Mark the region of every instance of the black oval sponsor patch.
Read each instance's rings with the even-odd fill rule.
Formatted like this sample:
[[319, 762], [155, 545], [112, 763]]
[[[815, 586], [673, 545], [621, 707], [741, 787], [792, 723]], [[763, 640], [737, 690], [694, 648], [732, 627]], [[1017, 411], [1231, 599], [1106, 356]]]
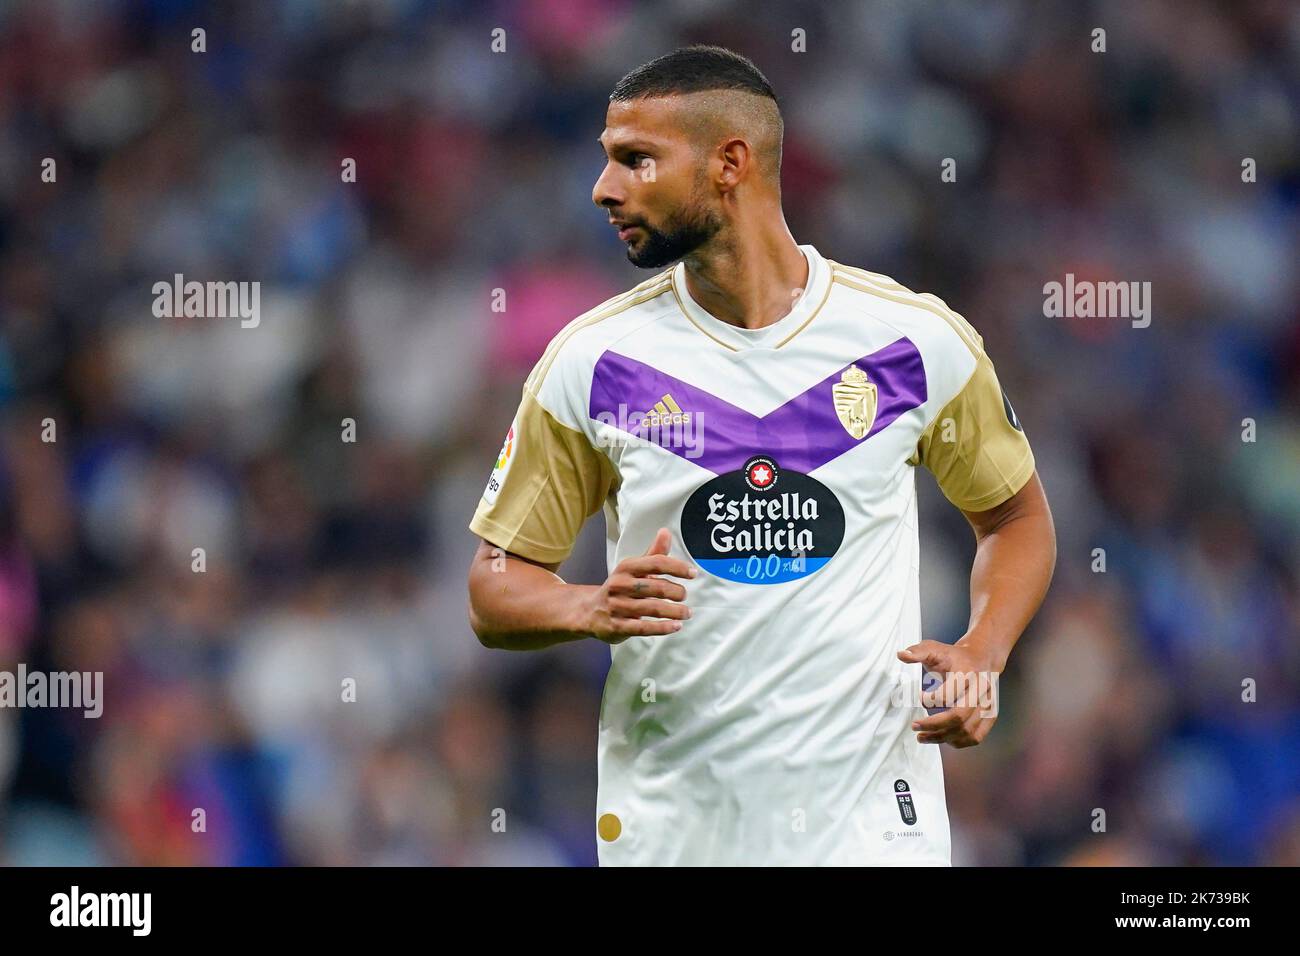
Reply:
[[830, 488], [811, 476], [782, 468], [770, 455], [754, 455], [738, 470], [722, 474], [696, 489], [684, 505], [681, 522], [684, 543], [689, 554], [705, 570], [724, 579], [751, 584], [783, 583], [805, 577], [820, 569], [835, 555], [843, 540], [845, 524], [843, 508]]

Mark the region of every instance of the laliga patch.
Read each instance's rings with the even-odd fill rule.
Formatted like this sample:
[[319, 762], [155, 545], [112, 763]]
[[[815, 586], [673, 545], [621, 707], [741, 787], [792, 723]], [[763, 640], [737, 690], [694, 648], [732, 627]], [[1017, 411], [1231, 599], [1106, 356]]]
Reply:
[[510, 465], [517, 456], [517, 445], [518, 439], [517, 421], [512, 423], [498, 455], [483, 495], [483, 500], [490, 505], [494, 504], [502, 484], [509, 469]]
[[908, 783], [903, 779], [897, 779], [894, 785], [895, 794], [898, 804], [901, 817], [904, 823], [909, 826], [916, 825], [917, 817]]
[[701, 568], [720, 578], [747, 584], [772, 584], [797, 580], [818, 571], [835, 555], [844, 538], [845, 520], [841, 504], [829, 488], [811, 476], [783, 468], [770, 455], [751, 456], [742, 468], [716, 477], [695, 490], [682, 508], [681, 527], [686, 550]]

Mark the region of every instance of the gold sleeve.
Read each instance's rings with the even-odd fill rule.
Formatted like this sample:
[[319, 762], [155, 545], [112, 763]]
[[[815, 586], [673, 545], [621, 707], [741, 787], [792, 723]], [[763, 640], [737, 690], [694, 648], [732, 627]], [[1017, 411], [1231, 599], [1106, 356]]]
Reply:
[[584, 433], [559, 422], [527, 388], [482, 497], [469, 524], [470, 530], [502, 549], [541, 563], [558, 563], [567, 558], [586, 519], [601, 508], [616, 479], [610, 459], [591, 445]]
[[1035, 464], [1032, 451], [1018, 419], [998, 381], [991, 361], [982, 350], [978, 353], [976, 368], [963, 388], [939, 413], [922, 434], [910, 463], [923, 465], [933, 473], [945, 497], [960, 509], [973, 512], [988, 510], [1006, 501], [1022, 488], [1033, 474]]

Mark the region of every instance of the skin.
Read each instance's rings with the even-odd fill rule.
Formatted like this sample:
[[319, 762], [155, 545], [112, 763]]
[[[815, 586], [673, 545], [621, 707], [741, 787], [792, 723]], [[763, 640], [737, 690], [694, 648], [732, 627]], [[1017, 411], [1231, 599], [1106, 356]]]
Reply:
[[974, 531], [977, 544], [970, 579], [971, 614], [966, 633], [953, 645], [926, 639], [898, 653], [899, 660], [918, 664], [943, 676], [943, 684], [921, 697], [925, 707], [946, 706], [950, 709], [913, 722], [920, 743], [947, 743], [958, 749], [977, 745], [985, 739], [998, 718], [987, 704], [995, 698], [979, 697], [978, 682], [964, 696], [962, 675], [974, 674], [986, 686], [1004, 671], [1012, 649], [1041, 604], [1054, 574], [1056, 547], [1053, 519], [1036, 470], [1024, 487], [1004, 503], [985, 512], [962, 512]]
[[[684, 560], [667, 555], [672, 536], [667, 528], [660, 529], [646, 554], [622, 560], [602, 585], [576, 585], [566, 583], [555, 573], [560, 565], [536, 563], [481, 540], [469, 573], [470, 624], [484, 646], [514, 650], [535, 650], [570, 641], [594, 637], [613, 646], [632, 636], [658, 636], [671, 634], [680, 629], [680, 621], [691, 617], [684, 586], [666, 576], [688, 579], [696, 577], [696, 569]], [[493, 568], [505, 562], [502, 571]], [[666, 620], [650, 619], [649, 614]]]
[[[740, 91], [709, 92], [610, 103], [600, 143], [608, 161], [593, 188], [592, 201], [615, 220], [635, 226], [625, 239], [629, 261], [650, 269], [682, 259], [690, 295], [714, 317], [746, 329], [763, 328], [787, 315], [808, 279], [808, 265], [786, 224], [781, 206], [779, 180], [780, 122], [773, 101]], [[557, 575], [559, 565], [535, 562], [481, 540], [469, 572], [469, 620], [481, 643], [492, 648], [530, 651], [589, 637], [614, 645], [632, 636], [671, 636], [690, 615], [684, 581], [696, 577], [694, 565], [668, 554], [671, 532], [662, 527], [644, 554], [623, 560], [601, 585], [570, 585]], [[975, 532], [977, 547], [970, 580], [972, 614], [966, 634], [953, 645], [926, 639], [898, 653], [899, 659], [945, 675], [944, 685], [921, 698], [925, 706], [957, 705], [912, 724], [920, 742], [966, 747], [981, 743], [997, 719], [955, 693], [958, 674], [1000, 675], [1015, 644], [1041, 604], [1054, 571], [1056, 548], [1052, 518], [1037, 472], [1023, 489], [1003, 504], [984, 512], [963, 512]]]
[[[610, 103], [600, 142], [609, 160], [593, 188], [593, 202], [607, 211], [609, 218], [638, 226], [627, 239], [627, 255], [634, 264], [656, 269], [680, 258], [685, 262], [688, 292], [713, 316], [742, 328], [759, 329], [787, 315], [808, 279], [808, 264], [785, 223], [776, 168], [779, 148], [773, 101], [740, 91], [697, 93]], [[687, 223], [709, 237], [691, 249], [674, 245], [663, 238], [681, 230]], [[647, 254], [665, 246], [680, 253], [668, 259]]]

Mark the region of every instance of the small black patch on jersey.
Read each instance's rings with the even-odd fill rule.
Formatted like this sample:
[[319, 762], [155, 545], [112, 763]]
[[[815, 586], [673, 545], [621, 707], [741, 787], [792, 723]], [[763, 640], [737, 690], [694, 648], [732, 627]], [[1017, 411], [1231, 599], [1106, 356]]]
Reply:
[[1002, 389], [1002, 397], [1006, 416], [1012, 427], [1019, 431], [1024, 431], [1009, 400], [1004, 389]]
[[917, 817], [914, 805], [907, 781], [900, 779], [895, 781], [894, 787], [896, 799], [898, 803], [901, 818], [906, 825], [913, 826], [917, 823]]

